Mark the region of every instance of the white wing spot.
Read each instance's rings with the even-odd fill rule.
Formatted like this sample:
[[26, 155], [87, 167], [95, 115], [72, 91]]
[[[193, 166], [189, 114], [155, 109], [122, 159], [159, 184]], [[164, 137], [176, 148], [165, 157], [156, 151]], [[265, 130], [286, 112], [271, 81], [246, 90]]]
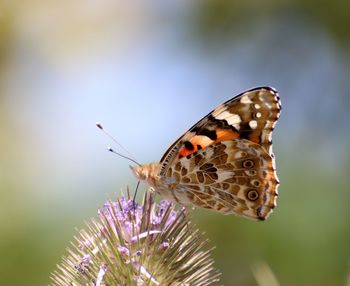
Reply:
[[219, 120], [226, 120], [228, 124], [234, 126], [238, 131], [240, 127], [239, 125], [241, 121], [241, 119], [239, 115], [231, 113], [227, 111], [225, 111], [221, 113], [215, 116], [214, 114], [214, 117]]
[[220, 116], [220, 113], [224, 112], [224, 111], [226, 107], [225, 105], [221, 105], [217, 107], [212, 114], [216, 119], [219, 114]]
[[252, 129], [256, 129], [257, 127], [257, 121], [253, 120], [251, 120], [250, 122], [249, 120], [249, 125], [251, 128]]
[[271, 109], [273, 108], [272, 103], [269, 101], [265, 100], [265, 103], [268, 108]]
[[243, 95], [240, 100], [241, 103], [248, 104], [252, 103], [252, 102], [248, 95]]
[[218, 180], [216, 181], [222, 182], [233, 177], [234, 173], [235, 172], [229, 171], [221, 171], [217, 173], [218, 175]]
[[257, 112], [256, 115], [257, 118], [260, 118], [261, 117], [261, 113], [259, 112]]
[[272, 133], [271, 131], [268, 135], [268, 142], [271, 142], [272, 140]]

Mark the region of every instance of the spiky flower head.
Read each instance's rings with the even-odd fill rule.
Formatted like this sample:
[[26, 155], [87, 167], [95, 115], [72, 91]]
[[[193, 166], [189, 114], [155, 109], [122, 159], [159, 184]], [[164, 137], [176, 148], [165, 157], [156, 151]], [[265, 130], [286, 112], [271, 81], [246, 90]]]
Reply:
[[147, 191], [142, 205], [137, 205], [135, 201], [122, 197], [115, 201], [108, 201], [99, 211], [99, 220], [93, 220], [87, 224], [87, 230], [81, 230], [76, 238], [76, 242], [68, 250], [68, 254], [52, 275], [52, 285], [136, 285], [140, 286], [147, 285], [179, 285], [183, 286], [192, 285], [215, 285], [219, 280], [219, 274], [213, 267], [213, 261], [210, 257], [210, 252], [207, 248], [208, 242], [194, 225], [190, 222], [189, 217], [184, 209], [178, 210], [170, 203], [163, 200], [158, 204], [154, 202], [154, 195]]

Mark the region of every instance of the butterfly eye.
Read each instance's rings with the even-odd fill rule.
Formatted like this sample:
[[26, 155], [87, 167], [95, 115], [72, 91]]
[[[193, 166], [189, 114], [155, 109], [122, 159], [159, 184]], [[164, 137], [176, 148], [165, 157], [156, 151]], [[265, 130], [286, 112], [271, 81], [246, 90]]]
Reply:
[[259, 198], [259, 194], [256, 190], [252, 189], [250, 191], [249, 189], [246, 195], [248, 199], [248, 200], [253, 201], [257, 200]]
[[242, 164], [244, 168], [252, 168], [254, 166], [254, 162], [251, 160], [247, 160], [243, 161], [243, 164]]

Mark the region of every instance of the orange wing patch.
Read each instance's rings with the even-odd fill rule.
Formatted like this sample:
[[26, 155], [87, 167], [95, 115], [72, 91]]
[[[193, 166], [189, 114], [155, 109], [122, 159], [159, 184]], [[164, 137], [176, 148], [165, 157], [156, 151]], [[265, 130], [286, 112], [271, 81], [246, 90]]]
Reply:
[[232, 140], [238, 138], [239, 138], [239, 133], [232, 130], [227, 129], [223, 129], [221, 130], [216, 130], [215, 132], [215, 136], [211, 136], [211, 139], [209, 136], [205, 135], [197, 135], [193, 136], [190, 140], [186, 141], [183, 143], [184, 147], [182, 147], [179, 151], [179, 158], [185, 157], [202, 149], [204, 149], [209, 146], [216, 143], [224, 141]]

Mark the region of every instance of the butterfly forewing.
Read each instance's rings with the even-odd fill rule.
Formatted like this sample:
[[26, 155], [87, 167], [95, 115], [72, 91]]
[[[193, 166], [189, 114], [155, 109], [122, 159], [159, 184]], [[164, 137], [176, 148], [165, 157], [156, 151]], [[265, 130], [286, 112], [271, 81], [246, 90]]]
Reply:
[[246, 139], [260, 145], [273, 157], [272, 146], [272, 131], [279, 117], [281, 109], [280, 99], [276, 90], [269, 87], [262, 87], [247, 91], [220, 105], [192, 127], [169, 148], [160, 161], [162, 163], [161, 174], [164, 174], [167, 167], [179, 159], [215, 143], [235, 139]]

